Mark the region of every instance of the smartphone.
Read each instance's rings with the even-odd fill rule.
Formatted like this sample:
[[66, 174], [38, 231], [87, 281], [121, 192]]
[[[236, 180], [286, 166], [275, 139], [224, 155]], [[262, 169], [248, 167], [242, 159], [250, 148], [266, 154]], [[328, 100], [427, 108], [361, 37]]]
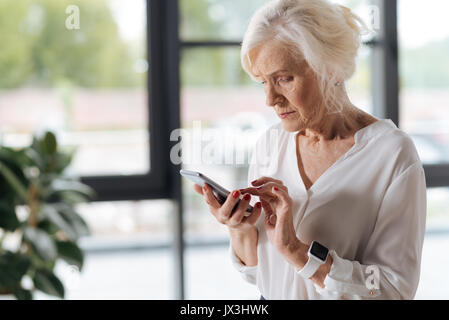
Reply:
[[[180, 170], [180, 174], [200, 186], [203, 187], [204, 184], [208, 184], [212, 189], [213, 193], [217, 199], [220, 204], [223, 204], [226, 200], [230, 192], [211, 179], [199, 172], [186, 170]], [[253, 211], [253, 208], [250, 204], [245, 212], [250, 213], [244, 215], [247, 216]], [[235, 206], [232, 212], [234, 212], [239, 204], [240, 199]]]

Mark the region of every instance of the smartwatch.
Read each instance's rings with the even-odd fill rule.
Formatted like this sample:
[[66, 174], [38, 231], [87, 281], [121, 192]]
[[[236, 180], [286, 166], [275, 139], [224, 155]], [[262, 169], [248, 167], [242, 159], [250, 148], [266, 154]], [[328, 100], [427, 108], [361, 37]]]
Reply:
[[308, 279], [312, 277], [321, 265], [325, 263], [328, 256], [329, 252], [328, 248], [327, 248], [316, 241], [313, 241], [309, 248], [308, 255], [309, 259], [305, 265], [302, 269], [297, 271], [299, 275], [306, 279]]

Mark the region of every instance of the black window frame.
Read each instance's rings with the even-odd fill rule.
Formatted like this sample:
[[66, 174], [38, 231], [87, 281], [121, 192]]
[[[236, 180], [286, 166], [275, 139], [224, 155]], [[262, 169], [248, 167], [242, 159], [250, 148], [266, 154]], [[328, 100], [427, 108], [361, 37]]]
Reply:
[[82, 181], [95, 189], [98, 194], [97, 201], [135, 200], [148, 199], [168, 199], [173, 198], [173, 194], [176, 188], [176, 182], [173, 176], [174, 169], [170, 161], [169, 152], [171, 145], [169, 137], [172, 130], [179, 127], [179, 98], [176, 94], [178, 90], [177, 67], [178, 60], [177, 51], [177, 44], [172, 40], [177, 38], [177, 18], [171, 16], [178, 9], [172, 7], [175, 1], [167, 1], [147, 0], [147, 57], [150, 67], [147, 80], [148, 104], [148, 117], [149, 153], [150, 171], [144, 174], [134, 175], [92, 176], [82, 177]]
[[[373, 70], [372, 78], [373, 88], [373, 98], [375, 114], [384, 118], [391, 119], [400, 129], [400, 114], [401, 110], [400, 95], [399, 51], [398, 34], [398, 0], [372, 0], [374, 5], [379, 7], [381, 21], [379, 34], [380, 38], [375, 42], [379, 43], [374, 48], [372, 59], [372, 64], [376, 66]], [[449, 187], [449, 164], [446, 163], [431, 165], [423, 163], [425, 174], [427, 188]]]
[[[150, 169], [148, 173], [136, 175], [88, 176], [80, 178], [82, 181], [93, 188], [97, 194], [95, 201], [124, 201], [165, 199], [172, 200], [175, 208], [173, 212], [173, 237], [170, 245], [173, 250], [174, 268], [174, 291], [176, 299], [184, 299], [184, 263], [183, 254], [184, 250], [182, 205], [181, 192], [181, 182], [179, 172], [181, 166], [173, 164], [170, 160], [170, 150], [178, 141], [170, 141], [170, 133], [174, 130], [180, 128], [179, 69], [178, 0], [146, 0], [147, 32], [147, 58], [150, 66], [147, 79], [148, 105], [149, 160], [150, 164]], [[148, 244], [149, 250], [154, 246]]]

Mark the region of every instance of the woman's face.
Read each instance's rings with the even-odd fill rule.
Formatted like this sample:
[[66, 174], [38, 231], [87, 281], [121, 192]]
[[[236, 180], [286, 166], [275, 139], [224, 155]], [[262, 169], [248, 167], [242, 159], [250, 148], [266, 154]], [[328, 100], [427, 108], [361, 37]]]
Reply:
[[255, 78], [263, 84], [266, 97], [266, 102], [267, 106], [273, 107], [277, 115], [282, 121], [283, 127], [286, 131], [293, 132], [299, 131], [312, 126], [324, 117], [324, 109], [315, 74], [304, 59], [300, 58], [294, 59], [291, 54], [285, 46], [276, 41], [272, 40], [257, 47], [251, 51], [249, 56], [252, 66], [251, 71]]

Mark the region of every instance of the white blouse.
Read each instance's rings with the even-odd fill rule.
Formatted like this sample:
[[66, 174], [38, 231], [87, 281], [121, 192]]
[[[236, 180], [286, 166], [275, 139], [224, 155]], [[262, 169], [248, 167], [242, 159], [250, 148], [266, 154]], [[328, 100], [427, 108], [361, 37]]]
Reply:
[[423, 167], [411, 138], [397, 127], [391, 120], [378, 119], [378, 121], [356, 132], [354, 146], [338, 160], [307, 190], [300, 175], [297, 164], [295, 132], [286, 132], [280, 123], [273, 126], [262, 135], [256, 143], [248, 173], [248, 183], [265, 175], [283, 181], [293, 201], [293, 216], [295, 229], [299, 239], [308, 245], [315, 240], [329, 248], [333, 261], [330, 272], [324, 280], [324, 290], [310, 280], [305, 280], [297, 274], [295, 268], [270, 244], [265, 231], [263, 213], [256, 224], [258, 231], [258, 265], [251, 267], [244, 266], [235, 254], [231, 244], [229, 252], [233, 264], [247, 282], [255, 284], [266, 299], [413, 299], [418, 285], [426, 219], [426, 185]]

